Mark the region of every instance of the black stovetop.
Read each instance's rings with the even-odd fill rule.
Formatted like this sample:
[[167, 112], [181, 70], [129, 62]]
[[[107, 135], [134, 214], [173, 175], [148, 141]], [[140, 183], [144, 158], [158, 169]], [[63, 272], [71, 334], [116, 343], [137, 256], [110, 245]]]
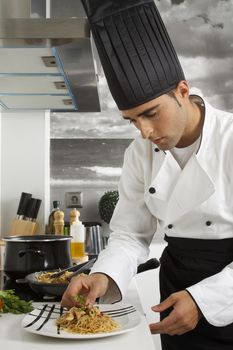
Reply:
[[31, 300], [36, 302], [45, 301], [60, 301], [59, 297], [46, 296], [42, 297], [43, 296], [39, 295], [33, 291], [32, 290], [26, 281], [22, 279], [18, 280], [15, 280], [6, 276], [3, 271], [0, 271], [0, 290], [7, 290], [12, 289], [14, 290], [16, 295], [20, 297], [22, 299], [27, 301]]

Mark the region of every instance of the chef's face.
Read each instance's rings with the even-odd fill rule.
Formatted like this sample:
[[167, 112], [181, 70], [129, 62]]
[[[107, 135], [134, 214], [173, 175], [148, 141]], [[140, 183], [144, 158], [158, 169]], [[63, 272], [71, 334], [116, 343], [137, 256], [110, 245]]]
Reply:
[[169, 150], [176, 146], [179, 147], [185, 147], [187, 142], [186, 137], [188, 133], [189, 125], [188, 110], [187, 106], [189, 93], [187, 82], [183, 81], [178, 84], [176, 89], [172, 95], [165, 94], [146, 103], [131, 109], [122, 111], [123, 118], [130, 121], [140, 131], [143, 138], [148, 139], [155, 144], [162, 150]]

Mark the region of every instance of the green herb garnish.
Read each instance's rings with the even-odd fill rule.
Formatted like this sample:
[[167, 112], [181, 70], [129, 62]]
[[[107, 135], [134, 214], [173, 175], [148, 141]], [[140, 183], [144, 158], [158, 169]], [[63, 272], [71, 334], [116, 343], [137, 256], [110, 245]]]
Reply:
[[17, 296], [15, 295], [15, 291], [13, 290], [3, 290], [5, 291], [0, 290], [0, 313], [12, 313], [16, 314], [27, 313], [33, 310], [32, 302], [30, 301], [26, 301], [21, 299]]
[[82, 295], [78, 295], [74, 297], [74, 300], [77, 301], [80, 306], [86, 306], [86, 300], [84, 296]]

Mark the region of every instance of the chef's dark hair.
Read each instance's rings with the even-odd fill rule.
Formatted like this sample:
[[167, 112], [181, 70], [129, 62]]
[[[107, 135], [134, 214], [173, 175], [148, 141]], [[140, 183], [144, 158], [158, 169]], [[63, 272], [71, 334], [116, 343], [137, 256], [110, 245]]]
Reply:
[[120, 110], [130, 109], [153, 99], [174, 89], [180, 81], [185, 79], [181, 66], [176, 53], [163, 22], [153, 0], [82, 0], [83, 5], [87, 14], [90, 24], [95, 42], [110, 90], [117, 105]]

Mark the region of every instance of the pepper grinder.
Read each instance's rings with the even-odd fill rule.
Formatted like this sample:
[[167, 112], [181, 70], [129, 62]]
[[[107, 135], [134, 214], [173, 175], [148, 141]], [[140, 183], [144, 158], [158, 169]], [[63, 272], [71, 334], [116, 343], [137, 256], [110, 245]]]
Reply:
[[76, 208], [75, 208], [71, 210], [70, 213], [70, 227], [74, 222], [78, 222], [79, 221], [80, 213]]
[[59, 210], [54, 212], [54, 224], [55, 234], [58, 235], [63, 235], [64, 233], [64, 212]]

